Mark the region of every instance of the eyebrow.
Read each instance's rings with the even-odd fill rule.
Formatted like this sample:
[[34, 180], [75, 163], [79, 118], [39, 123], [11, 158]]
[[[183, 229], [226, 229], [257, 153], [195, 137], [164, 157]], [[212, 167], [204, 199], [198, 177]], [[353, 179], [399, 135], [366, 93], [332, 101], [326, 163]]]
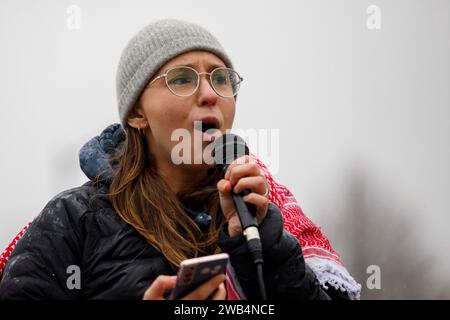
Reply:
[[[188, 64], [180, 64], [174, 65], [168, 68], [163, 72], [166, 73], [167, 73], [167, 71], [175, 67], [181, 67], [185, 66], [190, 67], [196, 70], [197, 70], [195, 65], [191, 63], [186, 63]], [[209, 64], [208, 72], [210, 72], [215, 69], [221, 67], [225, 67], [227, 66], [217, 63], [211, 63], [213, 64]]]

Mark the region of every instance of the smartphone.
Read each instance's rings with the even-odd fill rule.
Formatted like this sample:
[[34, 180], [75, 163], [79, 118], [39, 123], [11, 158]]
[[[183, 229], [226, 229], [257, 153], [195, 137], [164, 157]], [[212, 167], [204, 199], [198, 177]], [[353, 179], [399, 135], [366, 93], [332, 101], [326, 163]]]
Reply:
[[182, 298], [202, 284], [217, 275], [225, 273], [227, 265], [229, 261], [229, 254], [224, 253], [189, 259], [188, 259], [181, 262], [179, 272], [178, 270], [176, 284], [169, 296], [169, 299], [178, 299]]

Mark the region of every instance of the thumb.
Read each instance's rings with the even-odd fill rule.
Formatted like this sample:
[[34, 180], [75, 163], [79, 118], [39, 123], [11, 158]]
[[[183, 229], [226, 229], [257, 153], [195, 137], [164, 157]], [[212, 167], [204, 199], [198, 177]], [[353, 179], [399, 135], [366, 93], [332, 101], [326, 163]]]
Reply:
[[151, 285], [146, 291], [144, 295], [143, 300], [159, 300], [163, 299], [163, 295], [168, 289], [172, 289], [175, 285], [177, 277], [178, 276], [173, 276], [159, 275], [154, 281]]
[[222, 210], [223, 213], [227, 220], [229, 219], [231, 215], [235, 212], [235, 208], [233, 200], [231, 196], [231, 191], [232, 187], [230, 182], [226, 179], [222, 179], [217, 183], [217, 187], [219, 192], [219, 199]]

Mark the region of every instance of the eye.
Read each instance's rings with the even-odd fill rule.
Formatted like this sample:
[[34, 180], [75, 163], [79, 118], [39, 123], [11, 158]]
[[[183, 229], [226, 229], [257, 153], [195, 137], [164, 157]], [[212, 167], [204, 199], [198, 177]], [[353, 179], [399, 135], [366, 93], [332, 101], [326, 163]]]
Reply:
[[224, 75], [217, 75], [219, 76], [214, 76], [213, 81], [216, 84], [220, 85], [224, 85], [228, 83], [228, 78]]
[[171, 70], [167, 73], [167, 82], [169, 85], [176, 86], [188, 86], [196, 82], [195, 80], [196, 76], [197, 76], [193, 70], [183, 67], [178, 67], [180, 68], [175, 68]]
[[168, 81], [170, 83], [168, 84], [179, 85], [183, 85], [192, 83], [192, 79], [190, 77], [184, 76], [178, 76], [174, 78], [173, 78]]

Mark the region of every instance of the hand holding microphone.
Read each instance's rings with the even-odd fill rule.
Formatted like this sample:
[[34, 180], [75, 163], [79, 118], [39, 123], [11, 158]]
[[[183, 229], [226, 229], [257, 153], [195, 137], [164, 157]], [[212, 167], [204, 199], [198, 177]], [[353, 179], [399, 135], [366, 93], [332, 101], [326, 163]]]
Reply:
[[217, 183], [222, 211], [228, 223], [228, 230], [231, 237], [244, 233], [248, 241], [252, 238], [256, 237], [259, 239], [258, 227], [265, 217], [267, 213], [269, 203], [267, 198], [268, 190], [268, 183], [254, 159], [249, 156], [249, 150], [244, 140], [236, 134], [225, 134], [215, 139], [213, 153], [215, 163], [221, 166], [225, 177]]
[[268, 188], [268, 184], [265, 178], [262, 174], [254, 159], [247, 155], [244, 155], [232, 162], [228, 167], [224, 178], [218, 182], [217, 187], [219, 191], [220, 203], [223, 213], [228, 223], [228, 232], [230, 237], [236, 236], [242, 233], [242, 227], [236, 207], [231, 193], [238, 194], [245, 193], [242, 198], [246, 204], [251, 204], [256, 212], [256, 223], [259, 225], [266, 216], [269, 202], [266, 195]]

